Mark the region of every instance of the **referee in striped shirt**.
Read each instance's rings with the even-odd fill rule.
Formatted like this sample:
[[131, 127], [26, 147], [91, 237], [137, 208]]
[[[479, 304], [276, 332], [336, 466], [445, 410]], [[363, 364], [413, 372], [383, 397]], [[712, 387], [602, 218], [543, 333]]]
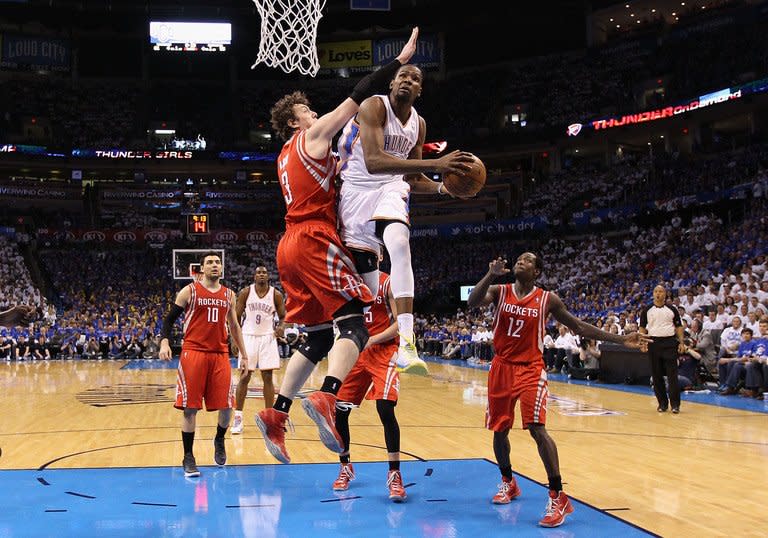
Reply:
[[[680, 406], [680, 389], [678, 381], [678, 361], [679, 353], [683, 353], [685, 349], [682, 323], [678, 310], [666, 304], [666, 289], [658, 284], [653, 291], [653, 303], [641, 311], [639, 332], [651, 336], [653, 340], [648, 347], [648, 353], [650, 358], [654, 391], [658, 402], [658, 412], [666, 412], [671, 403], [672, 413], [679, 414]], [[668, 397], [663, 377], [666, 373], [670, 393]]]

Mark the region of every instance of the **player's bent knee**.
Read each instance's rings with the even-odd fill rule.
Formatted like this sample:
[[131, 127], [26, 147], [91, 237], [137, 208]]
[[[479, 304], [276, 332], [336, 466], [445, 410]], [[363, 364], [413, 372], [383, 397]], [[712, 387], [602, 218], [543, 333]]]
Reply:
[[334, 336], [332, 327], [315, 330], [308, 330], [306, 341], [300, 344], [296, 349], [311, 362], [316, 365], [324, 358], [325, 358], [332, 347], [334, 342]]
[[376, 400], [376, 408], [380, 418], [383, 424], [396, 422], [395, 411], [395, 407], [397, 402], [388, 400], [382, 400]]
[[354, 342], [360, 352], [364, 349], [369, 337], [369, 334], [364, 321], [362, 314], [359, 315], [355, 315], [341, 319], [336, 322], [339, 333], [339, 339], [348, 339]]

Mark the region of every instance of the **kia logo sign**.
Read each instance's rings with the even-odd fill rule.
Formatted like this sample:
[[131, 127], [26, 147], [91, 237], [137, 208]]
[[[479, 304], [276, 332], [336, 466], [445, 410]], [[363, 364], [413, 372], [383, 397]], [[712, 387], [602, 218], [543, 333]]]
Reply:
[[235, 241], [238, 239], [238, 234], [234, 232], [228, 231], [223, 231], [216, 234], [216, 241], [226, 242]]
[[83, 234], [83, 241], [92, 241], [103, 242], [106, 236], [103, 232], [97, 231], [88, 231]]
[[145, 233], [145, 238], [147, 241], [159, 243], [165, 242], [167, 239], [167, 235], [165, 232], [157, 230], [153, 230]]
[[249, 241], [265, 241], [268, 239], [268, 235], [266, 232], [260, 231], [255, 231], [247, 234], [246, 239]]
[[575, 137], [576, 136], [581, 132], [583, 125], [580, 123], [575, 123], [570, 125], [569, 125], [567, 129], [567, 135]]
[[118, 242], [124, 243], [131, 242], [135, 242], [136, 238], [136, 234], [130, 231], [119, 231], [114, 234], [114, 240]]

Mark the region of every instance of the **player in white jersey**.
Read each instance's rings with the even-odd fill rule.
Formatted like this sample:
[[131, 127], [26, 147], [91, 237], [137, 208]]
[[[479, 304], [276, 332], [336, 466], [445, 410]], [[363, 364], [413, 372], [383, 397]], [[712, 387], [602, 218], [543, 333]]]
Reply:
[[[258, 264], [254, 274], [254, 283], [242, 289], [237, 296], [236, 314], [239, 320], [245, 316], [242, 324], [243, 338], [249, 360], [247, 369], [239, 363], [240, 377], [236, 391], [235, 419], [231, 430], [232, 434], [240, 434], [243, 430], [242, 412], [247, 394], [247, 390], [253, 370], [258, 367], [262, 376], [265, 408], [270, 408], [274, 403], [274, 395], [273, 370], [279, 369], [280, 365], [277, 338], [282, 338], [284, 334], [284, 320], [286, 313], [283, 295], [269, 284], [269, 272], [263, 264]], [[276, 328], [274, 321], [275, 313], [279, 320]]]
[[413, 328], [414, 281], [409, 242], [410, 233], [408, 205], [410, 192], [419, 193], [447, 194], [441, 182], [434, 182], [422, 173], [429, 171], [463, 174], [470, 170], [471, 154], [454, 151], [438, 159], [422, 160], [422, 149], [426, 136], [426, 123], [413, 107], [413, 103], [421, 93], [423, 76], [419, 67], [404, 64], [391, 82], [389, 95], [375, 95], [363, 101], [357, 115], [346, 124], [338, 144], [342, 185], [338, 212], [341, 239], [352, 253], [359, 272], [370, 290], [379, 289], [378, 257], [384, 244], [391, 259], [391, 288], [396, 301], [400, 338], [397, 365], [406, 372], [427, 374], [426, 365], [418, 357], [414, 343]]

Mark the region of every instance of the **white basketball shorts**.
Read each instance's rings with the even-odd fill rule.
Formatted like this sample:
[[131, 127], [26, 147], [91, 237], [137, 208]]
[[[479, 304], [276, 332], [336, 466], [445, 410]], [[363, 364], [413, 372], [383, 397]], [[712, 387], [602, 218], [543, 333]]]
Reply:
[[403, 180], [383, 184], [375, 188], [361, 188], [357, 185], [351, 186], [346, 183], [342, 184], [338, 213], [340, 224], [340, 236], [343, 242], [348, 248], [373, 252], [378, 255], [381, 250], [382, 242], [376, 235], [376, 220], [390, 220], [399, 221], [409, 225], [409, 202], [410, 186]]
[[[248, 371], [253, 371], [257, 368], [260, 370], [272, 370], [280, 368], [280, 361], [277, 343], [274, 334], [262, 335], [245, 335], [244, 333], [243, 338], [249, 360]], [[238, 359], [238, 366], [242, 363]]]

